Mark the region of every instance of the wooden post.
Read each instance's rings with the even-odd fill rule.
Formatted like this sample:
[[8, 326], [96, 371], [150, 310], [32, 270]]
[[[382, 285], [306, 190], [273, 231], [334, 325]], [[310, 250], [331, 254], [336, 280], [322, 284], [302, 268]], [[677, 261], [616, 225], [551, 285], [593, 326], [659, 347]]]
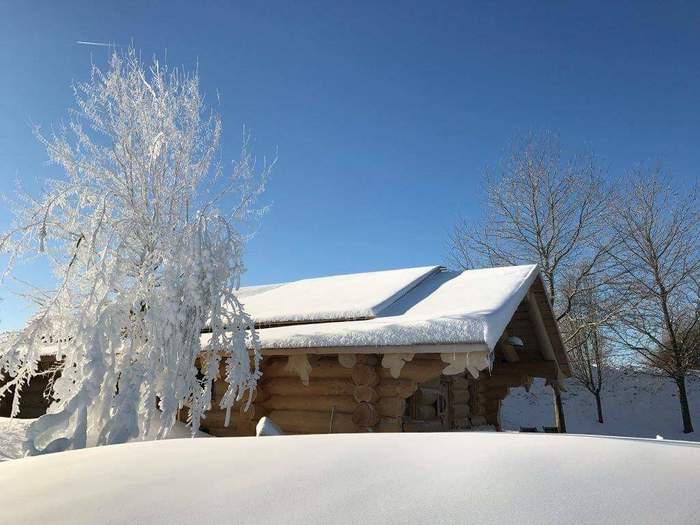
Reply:
[[555, 403], [554, 402], [555, 414], [555, 425], [557, 428], [559, 433], [566, 433], [566, 426], [563, 405], [561, 397], [561, 393], [558, 385], [555, 382], [552, 387], [554, 393], [554, 397]]

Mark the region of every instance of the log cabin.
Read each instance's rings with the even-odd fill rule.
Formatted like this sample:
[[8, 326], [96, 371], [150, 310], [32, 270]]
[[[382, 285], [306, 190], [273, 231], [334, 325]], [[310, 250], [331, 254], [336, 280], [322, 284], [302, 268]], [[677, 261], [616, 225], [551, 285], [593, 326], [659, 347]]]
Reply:
[[553, 388], [556, 427], [566, 431], [559, 392], [570, 369], [559, 332], [537, 265], [480, 269], [457, 272], [436, 266], [307, 279], [288, 283], [240, 288], [239, 297], [245, 309], [255, 320], [263, 357], [261, 365], [262, 375], [250, 407], [236, 406], [226, 427], [226, 413], [217, 407], [227, 385], [221, 380], [215, 384], [212, 408], [202, 423], [202, 430], [216, 436], [254, 436], [257, 421], [264, 415], [287, 434], [378, 432], [451, 431], [490, 427], [501, 430], [500, 407], [510, 388], [528, 386], [534, 378], [545, 378]]
[[[566, 431], [559, 392], [570, 370], [556, 322], [538, 268], [532, 265], [471, 270], [458, 272], [435, 266], [306, 279], [282, 284], [242, 287], [238, 298], [255, 321], [262, 351], [261, 376], [251, 406], [235, 406], [228, 425], [219, 404], [227, 386], [222, 379], [215, 381], [212, 406], [200, 428], [215, 436], [254, 436], [257, 422], [264, 415], [287, 434], [374, 432], [446, 431], [491, 428], [501, 430], [500, 407], [510, 388], [528, 386], [533, 378], [545, 378], [553, 388], [556, 426], [561, 431]], [[49, 401], [44, 394], [49, 376], [38, 376], [22, 396], [19, 417], [37, 417], [45, 413]], [[0, 416], [9, 416], [11, 395], [0, 401]], [[43, 371], [55, 366], [55, 360], [49, 352], [39, 365]]]

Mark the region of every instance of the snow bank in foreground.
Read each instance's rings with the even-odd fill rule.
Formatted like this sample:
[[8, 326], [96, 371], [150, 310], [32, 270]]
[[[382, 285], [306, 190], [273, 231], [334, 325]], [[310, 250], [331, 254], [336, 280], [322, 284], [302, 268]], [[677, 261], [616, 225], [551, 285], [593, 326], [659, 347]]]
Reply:
[[549, 523], [608, 524], [635, 523], [696, 523], [700, 512], [700, 501], [696, 494], [700, 481], [700, 446], [687, 443], [553, 435], [450, 433], [442, 434], [389, 434], [294, 436], [161, 441], [104, 447], [0, 463], [0, 507], [8, 523], [70, 523], [76, 525], [98, 523], [239, 523], [332, 524], [416, 523], [544, 524]]
[[[653, 438], [660, 435], [667, 439], [700, 441], [700, 378], [690, 378], [687, 385], [690, 406], [696, 431], [691, 434], [683, 434], [679, 404], [675, 385], [669, 380], [640, 373], [632, 368], [623, 368], [610, 370], [602, 396], [603, 409], [605, 424], [598, 424], [594, 397], [572, 379], [566, 381], [567, 390], [563, 395], [567, 430], [572, 433]], [[543, 380], [535, 380], [529, 394], [522, 388], [513, 388], [504, 402], [502, 410], [502, 421], [505, 429], [517, 430], [521, 427], [553, 426], [553, 405], [551, 388], [545, 386]]]

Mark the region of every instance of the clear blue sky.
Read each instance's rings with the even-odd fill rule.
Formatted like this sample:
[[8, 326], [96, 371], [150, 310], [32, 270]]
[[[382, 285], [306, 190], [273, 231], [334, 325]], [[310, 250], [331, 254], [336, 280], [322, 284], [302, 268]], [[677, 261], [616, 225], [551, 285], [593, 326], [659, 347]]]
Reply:
[[[249, 247], [245, 285], [330, 274], [445, 262], [448, 233], [458, 213], [471, 218], [479, 213], [482, 170], [495, 162], [509, 141], [531, 130], [552, 130], [569, 150], [593, 149], [605, 162], [612, 177], [641, 161], [659, 160], [681, 181], [697, 181], [700, 159], [700, 4], [692, 2], [538, 2], [533, 6], [504, 2], [252, 2], [25, 2], [0, 0], [0, 182], [7, 193], [17, 178], [30, 187], [51, 172], [29, 126], [33, 122], [47, 126], [64, 118], [72, 100], [71, 81], [86, 79], [91, 60], [104, 64], [108, 49], [76, 45], [77, 40], [133, 44], [147, 56], [167, 52], [169, 64], [198, 65], [204, 89], [212, 102], [219, 90], [228, 158], [234, 158], [243, 123], [253, 130], [259, 156], [279, 150], [279, 162], [266, 199], [274, 204]], [[0, 289], [0, 330], [15, 327], [28, 315], [17, 299]], [[42, 267], [20, 273], [21, 277], [49, 283]], [[7, 225], [9, 214], [0, 209], [0, 226]]]

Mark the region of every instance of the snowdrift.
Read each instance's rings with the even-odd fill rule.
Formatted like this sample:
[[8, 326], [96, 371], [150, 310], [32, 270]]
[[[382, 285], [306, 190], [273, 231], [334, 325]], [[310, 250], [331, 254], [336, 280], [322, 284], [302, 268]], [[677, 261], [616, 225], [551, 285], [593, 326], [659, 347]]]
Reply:
[[[675, 439], [700, 442], [700, 378], [695, 375], [689, 376], [687, 382], [688, 399], [696, 428], [695, 433], [687, 434], [682, 433], [682, 425], [676, 386], [668, 379], [645, 374], [631, 367], [612, 368], [607, 372], [602, 395], [605, 424], [597, 423], [594, 397], [573, 379], [566, 380], [566, 391], [562, 394], [568, 432], [572, 433], [653, 438], [659, 435], [667, 439]], [[532, 427], [552, 426], [553, 420], [553, 398], [551, 388], [545, 386], [544, 380], [535, 379], [529, 393], [523, 388], [512, 388], [502, 404], [502, 427], [507, 430], [518, 430], [521, 426]]]
[[346, 524], [367, 523], [444, 524], [448, 523], [517, 524], [575, 523], [584, 524], [697, 523], [700, 511], [697, 489], [700, 484], [700, 445], [678, 442], [558, 435], [451, 433], [445, 434], [391, 434], [292, 436], [146, 442], [89, 449], [0, 463], [0, 506], [5, 523], [131, 524], [136, 523]]

